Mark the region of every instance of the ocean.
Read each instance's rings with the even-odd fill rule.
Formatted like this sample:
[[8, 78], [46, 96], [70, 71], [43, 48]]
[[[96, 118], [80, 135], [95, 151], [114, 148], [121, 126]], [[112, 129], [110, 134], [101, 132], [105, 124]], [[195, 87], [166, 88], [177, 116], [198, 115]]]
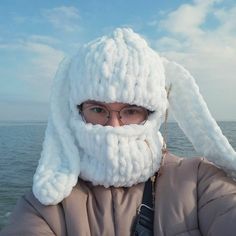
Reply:
[[[1, 122], [0, 125], [0, 229], [5, 225], [16, 203], [18, 198], [31, 188], [32, 184], [32, 179], [39, 159], [46, 126], [46, 122]], [[198, 156], [191, 144], [187, 139], [176, 123], [168, 123], [168, 149], [173, 153], [180, 156], [185, 156], [189, 157]], [[228, 139], [232, 146], [236, 149], [236, 122], [218, 122], [224, 134]]]

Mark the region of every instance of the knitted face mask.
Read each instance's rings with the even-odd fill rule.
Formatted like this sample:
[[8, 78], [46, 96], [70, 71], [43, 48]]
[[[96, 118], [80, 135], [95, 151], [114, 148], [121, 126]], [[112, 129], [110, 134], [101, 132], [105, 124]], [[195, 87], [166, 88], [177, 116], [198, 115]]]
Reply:
[[142, 125], [131, 125], [116, 127], [87, 124], [82, 121], [71, 118], [71, 128], [74, 132], [80, 152], [80, 177], [91, 182], [95, 185], [102, 185], [106, 187], [113, 186], [131, 186], [137, 183], [144, 182], [159, 169], [162, 155], [161, 151], [163, 143], [161, 134], [158, 132], [159, 128], [156, 119], [148, 120]]
[[[98, 39], [81, 47], [76, 55], [63, 61], [60, 65], [53, 84], [51, 100], [51, 109], [42, 152], [38, 167], [34, 176], [33, 193], [42, 204], [56, 204], [69, 195], [76, 184], [79, 176], [96, 184], [107, 186], [127, 186], [144, 181], [156, 171], [160, 165], [162, 138], [158, 130], [163, 120], [167, 107], [184, 132], [200, 155], [204, 156], [225, 170], [229, 174], [236, 177], [236, 154], [211, 115], [191, 74], [179, 64], [160, 58], [156, 52], [149, 47], [144, 39], [130, 29], [116, 29], [112, 34]], [[138, 125], [133, 125], [113, 128], [96, 125], [85, 124], [78, 113], [77, 106], [87, 100], [93, 100], [107, 103], [118, 102], [137, 105], [153, 111], [155, 115], [149, 117], [144, 126]], [[165, 88], [170, 87], [170, 83], [172, 87], [168, 102]]]

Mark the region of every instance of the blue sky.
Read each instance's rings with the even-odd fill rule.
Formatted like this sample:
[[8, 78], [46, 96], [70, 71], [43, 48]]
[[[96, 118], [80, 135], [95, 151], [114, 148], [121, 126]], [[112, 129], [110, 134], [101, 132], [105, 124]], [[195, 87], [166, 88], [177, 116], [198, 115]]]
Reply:
[[178, 0], [173, 1], [141, 0], [89, 0], [85, 1], [79, 0], [52, 0], [48, 1], [16, 0], [2, 0], [0, 8], [0, 120], [46, 120], [48, 116], [50, 89], [52, 80], [58, 65], [62, 58], [75, 52], [81, 44], [108, 33], [116, 27], [127, 26], [131, 27], [146, 38], [150, 45], [161, 54], [184, 65], [194, 76], [213, 116], [218, 120], [236, 120], [236, 92], [236, 0], [194, 0], [190, 1]]

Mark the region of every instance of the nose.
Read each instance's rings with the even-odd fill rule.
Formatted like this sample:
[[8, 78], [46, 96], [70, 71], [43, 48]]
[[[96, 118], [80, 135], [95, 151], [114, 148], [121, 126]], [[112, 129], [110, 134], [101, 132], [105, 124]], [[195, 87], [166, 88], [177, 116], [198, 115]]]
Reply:
[[122, 124], [118, 116], [119, 116], [117, 112], [112, 112], [111, 111], [110, 116], [107, 123], [105, 124], [113, 127], [117, 127], [122, 125]]

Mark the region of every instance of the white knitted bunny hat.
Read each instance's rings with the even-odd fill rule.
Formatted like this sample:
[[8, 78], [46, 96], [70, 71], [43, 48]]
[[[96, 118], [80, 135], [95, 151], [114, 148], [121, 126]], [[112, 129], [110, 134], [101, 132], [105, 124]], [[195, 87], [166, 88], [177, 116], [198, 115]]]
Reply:
[[41, 156], [38, 167], [34, 176], [33, 191], [37, 199], [45, 205], [56, 204], [69, 195], [75, 185], [80, 174], [80, 152], [70, 125], [71, 117], [78, 117], [77, 105], [87, 100], [94, 100], [108, 102], [122, 102], [142, 106], [156, 113], [153, 117], [157, 118], [158, 129], [163, 119], [168, 105], [165, 87], [172, 87], [169, 99], [169, 108], [181, 128], [199, 153], [227, 171], [229, 175], [236, 177], [236, 154], [210, 114], [206, 105], [192, 76], [181, 65], [159, 57], [157, 53], [148, 46], [145, 40], [131, 30], [126, 28], [122, 29], [118, 28], [109, 36], [105, 36], [83, 46], [75, 56], [62, 62], [56, 75], [51, 98], [51, 110]]

